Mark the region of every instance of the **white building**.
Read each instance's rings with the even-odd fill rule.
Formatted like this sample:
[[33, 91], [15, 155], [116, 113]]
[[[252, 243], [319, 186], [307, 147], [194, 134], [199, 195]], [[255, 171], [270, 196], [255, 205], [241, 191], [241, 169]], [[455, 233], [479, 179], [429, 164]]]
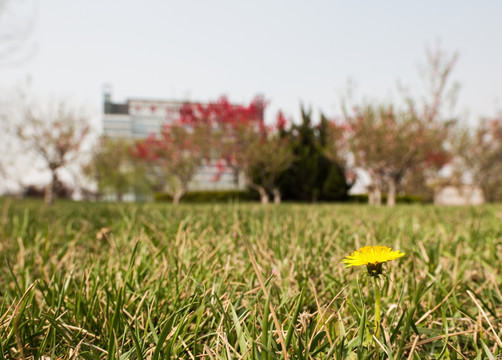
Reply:
[[440, 188], [435, 192], [434, 197], [434, 205], [481, 205], [485, 203], [484, 195], [482, 190], [479, 186], [467, 185], [463, 185], [461, 186], [445, 186]]
[[[109, 91], [105, 91], [104, 98], [103, 135], [112, 138], [137, 139], [138, 140], [143, 139], [153, 133], [158, 134], [164, 124], [169, 124], [179, 119], [180, 114], [180, 110], [186, 102], [167, 100], [135, 99], [129, 99], [124, 103], [114, 103], [111, 99], [111, 95]], [[219, 160], [212, 160], [200, 168], [189, 185], [189, 190], [245, 190], [246, 186], [242, 174], [236, 174], [233, 168], [227, 166]]]

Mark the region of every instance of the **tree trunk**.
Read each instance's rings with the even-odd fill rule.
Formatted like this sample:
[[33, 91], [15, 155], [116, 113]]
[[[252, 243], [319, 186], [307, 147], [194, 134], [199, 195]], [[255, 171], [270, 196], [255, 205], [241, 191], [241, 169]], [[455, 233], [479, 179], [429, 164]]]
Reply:
[[263, 187], [259, 186], [256, 188], [260, 195], [261, 204], [265, 205], [269, 203], [269, 196], [265, 189]]
[[172, 197], [172, 204], [175, 205], [179, 205], [180, 201], [181, 197], [182, 199], [183, 193], [181, 192], [175, 192]]
[[380, 188], [378, 186], [375, 190], [375, 201], [374, 205], [377, 206], [381, 206], [382, 204], [382, 193]]
[[55, 189], [57, 181], [57, 175], [55, 171], [56, 170], [52, 170], [51, 178], [51, 182], [45, 187], [44, 196], [44, 203], [47, 205], [52, 205], [54, 201], [55, 193]]
[[376, 186], [375, 186], [371, 188], [370, 187], [368, 199], [369, 201], [369, 205], [377, 206], [381, 206], [382, 204], [382, 196], [380, 188], [379, 188]]
[[395, 206], [396, 202], [396, 182], [395, 180], [391, 178], [388, 183], [387, 205], [387, 206], [391, 207]]
[[183, 196], [187, 191], [187, 186], [188, 180], [184, 181], [183, 178], [177, 175], [173, 175], [171, 179], [170, 180], [168, 187], [168, 192], [172, 197], [172, 203], [173, 205], [177, 205], [181, 202], [180, 201]]
[[274, 199], [274, 203], [276, 204], [280, 204], [281, 202], [281, 194], [279, 189], [278, 188], [274, 188], [272, 192], [273, 192]]
[[270, 201], [269, 195], [264, 187], [260, 185], [258, 185], [254, 183], [248, 178], [246, 178], [246, 183], [248, 187], [255, 190], [259, 192], [261, 204], [265, 205], [269, 203]]
[[370, 205], [377, 206], [381, 206], [382, 202], [382, 196], [380, 188], [375, 184], [372, 184], [368, 186], [368, 204]]

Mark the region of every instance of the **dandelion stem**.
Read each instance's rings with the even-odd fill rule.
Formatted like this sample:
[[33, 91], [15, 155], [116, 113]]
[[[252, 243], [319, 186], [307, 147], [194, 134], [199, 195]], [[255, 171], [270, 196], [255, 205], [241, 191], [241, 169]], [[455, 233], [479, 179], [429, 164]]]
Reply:
[[380, 325], [381, 304], [381, 293], [377, 278], [374, 279], [375, 291], [375, 337], [377, 338], [379, 337]]

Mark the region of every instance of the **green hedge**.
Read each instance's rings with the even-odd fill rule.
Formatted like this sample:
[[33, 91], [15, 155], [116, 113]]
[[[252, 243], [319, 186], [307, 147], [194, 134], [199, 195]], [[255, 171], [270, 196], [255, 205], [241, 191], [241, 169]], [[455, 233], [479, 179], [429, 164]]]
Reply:
[[368, 195], [366, 194], [355, 194], [353, 195], [348, 195], [348, 202], [353, 203], [368, 203]]
[[[238, 191], [230, 190], [228, 191], [197, 191], [187, 192], [181, 199], [181, 203], [193, 203], [216, 202], [247, 201], [258, 201], [259, 197], [258, 193], [254, 191]], [[154, 202], [171, 202], [172, 198], [169, 194], [165, 193], [154, 193]]]
[[396, 197], [396, 201], [397, 203], [410, 204], [418, 204], [426, 202], [421, 198], [423, 197], [416, 195], [399, 195]]
[[[398, 195], [396, 198], [396, 203], [407, 204], [417, 204], [424, 203], [423, 199], [419, 196], [413, 195]], [[368, 195], [366, 194], [358, 194], [354, 195], [349, 195], [349, 199], [348, 201], [352, 203], [368, 203]], [[387, 199], [387, 195], [383, 193], [382, 198], [382, 203], [385, 204]]]
[[[255, 191], [250, 190], [246, 191], [239, 191], [230, 190], [226, 191], [194, 191], [186, 193], [181, 200], [182, 203], [196, 203], [225, 202], [238, 201], [242, 202], [255, 201], [259, 201], [259, 194]], [[402, 204], [419, 204], [424, 202], [420, 196], [410, 195], [398, 195], [396, 198], [396, 202]], [[357, 194], [355, 195], [349, 195], [347, 202], [353, 203], [368, 204], [368, 194]], [[155, 193], [153, 197], [155, 202], [172, 202], [172, 197], [166, 193]], [[382, 203], [385, 204], [387, 198], [387, 194], [382, 194]]]

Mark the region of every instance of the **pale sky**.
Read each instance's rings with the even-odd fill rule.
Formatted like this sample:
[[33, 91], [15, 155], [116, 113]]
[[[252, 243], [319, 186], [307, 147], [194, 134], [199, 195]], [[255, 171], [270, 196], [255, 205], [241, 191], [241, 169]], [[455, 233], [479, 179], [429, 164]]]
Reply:
[[340, 113], [340, 100], [350, 79], [357, 84], [357, 94], [361, 97], [386, 101], [395, 97], [397, 81], [413, 86], [418, 84], [418, 64], [424, 61], [425, 48], [434, 46], [439, 39], [443, 50], [460, 55], [453, 77], [461, 86], [457, 110], [462, 113], [469, 112], [470, 122], [480, 115], [492, 115], [502, 108], [502, 20], [502, 1], [430, 1], [376, 1], [372, 0], [352, 1], [248, 1], [86, 0], [30, 0], [35, 9], [35, 24], [30, 44], [29, 59], [17, 66], [0, 66], [0, 91], [11, 91], [30, 77], [34, 91], [41, 97], [60, 98], [88, 108], [98, 123], [102, 107], [102, 91], [104, 83], [112, 85], [114, 101], [138, 97], [181, 100], [210, 101], [225, 93], [233, 102], [248, 102], [258, 93], [271, 102], [266, 115], [270, 121], [279, 109], [298, 121], [300, 101], [333, 117]]

